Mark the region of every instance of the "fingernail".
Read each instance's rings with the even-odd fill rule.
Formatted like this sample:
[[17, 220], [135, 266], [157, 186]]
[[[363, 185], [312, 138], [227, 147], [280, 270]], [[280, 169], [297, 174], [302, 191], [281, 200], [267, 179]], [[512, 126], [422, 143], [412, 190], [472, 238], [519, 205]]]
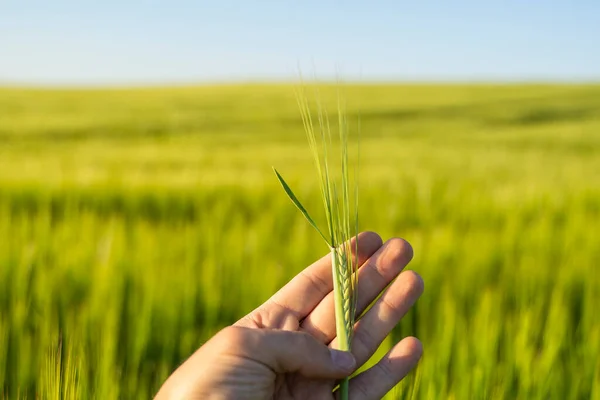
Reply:
[[354, 369], [356, 362], [354, 356], [349, 352], [332, 349], [330, 351], [332, 360], [334, 364], [341, 369], [345, 371], [351, 371]]

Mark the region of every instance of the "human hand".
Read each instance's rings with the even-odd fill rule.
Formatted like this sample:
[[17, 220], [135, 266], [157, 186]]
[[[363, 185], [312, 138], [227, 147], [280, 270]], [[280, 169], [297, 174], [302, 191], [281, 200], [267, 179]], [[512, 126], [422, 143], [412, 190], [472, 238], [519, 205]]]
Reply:
[[[357, 315], [361, 314], [383, 291], [382, 295], [355, 325], [351, 353], [337, 351], [331, 264], [329, 255], [323, 257], [300, 273], [265, 303], [233, 325], [222, 330], [198, 350], [170, 376], [157, 395], [156, 400], [188, 399], [335, 399], [336, 380], [348, 376], [368, 360], [394, 327], [418, 299], [423, 290], [423, 280], [413, 271], [402, 271], [412, 258], [412, 248], [406, 241], [396, 238], [388, 240], [384, 245], [376, 233], [364, 232], [359, 235], [358, 244], [359, 262]], [[390, 390], [417, 364], [422, 352], [421, 344], [416, 338], [407, 337], [394, 346], [378, 363], [350, 380], [349, 391], [351, 400], [380, 399]]]

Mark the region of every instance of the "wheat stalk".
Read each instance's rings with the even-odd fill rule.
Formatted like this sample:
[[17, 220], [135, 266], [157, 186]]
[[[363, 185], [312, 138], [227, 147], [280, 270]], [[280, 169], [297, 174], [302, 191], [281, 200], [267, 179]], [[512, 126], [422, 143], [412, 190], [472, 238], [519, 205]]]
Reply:
[[[343, 105], [338, 94], [339, 159], [333, 160], [336, 156], [331, 151], [334, 141], [331, 132], [331, 127], [325, 107], [317, 99], [317, 117], [318, 125], [314, 122], [307, 96], [303, 93], [296, 93], [305, 131], [319, 178], [320, 188], [328, 230], [327, 234], [321, 230], [295, 195], [278, 171], [274, 169], [276, 175], [287, 195], [314, 229], [318, 232], [329, 247], [331, 258], [335, 305], [336, 328], [339, 350], [350, 351], [356, 312], [357, 257], [353, 256], [350, 239], [355, 236], [354, 246], [356, 246], [354, 254], [358, 254], [358, 194], [355, 171], [352, 181], [349, 169], [349, 131]], [[348, 377], [339, 384], [340, 399], [348, 399]], [[351, 192], [351, 182], [354, 182], [354, 193]]]

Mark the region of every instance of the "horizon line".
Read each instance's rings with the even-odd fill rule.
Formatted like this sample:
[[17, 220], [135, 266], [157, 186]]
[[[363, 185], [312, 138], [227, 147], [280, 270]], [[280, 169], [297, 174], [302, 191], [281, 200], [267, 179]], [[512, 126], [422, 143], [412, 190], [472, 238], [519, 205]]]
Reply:
[[137, 82], [133, 81], [93, 82], [41, 82], [4, 80], [0, 79], [0, 89], [70, 89], [75, 90], [96, 89], [139, 89], [225, 86], [259, 86], [282, 85], [294, 85], [302, 82], [312, 84], [332, 85], [338, 84], [355, 86], [404, 85], [409, 86], [413, 85], [426, 86], [466, 86], [470, 85], [477, 86], [481, 85], [502, 86], [526, 85], [539, 86], [563, 86], [600, 85], [600, 77], [586, 79], [559, 79], [509, 78], [445, 79], [388, 79], [384, 78], [362, 79], [334, 79], [330, 78], [312, 79], [257, 78], [253, 79], [172, 80], [154, 81], [150, 80]]

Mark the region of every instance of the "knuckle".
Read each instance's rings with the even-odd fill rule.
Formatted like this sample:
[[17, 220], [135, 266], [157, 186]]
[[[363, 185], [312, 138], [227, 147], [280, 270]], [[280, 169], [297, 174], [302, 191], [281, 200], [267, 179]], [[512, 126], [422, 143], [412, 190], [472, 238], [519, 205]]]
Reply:
[[234, 350], [246, 348], [250, 343], [250, 338], [246, 331], [248, 329], [234, 326], [230, 326], [223, 329], [218, 335], [219, 343], [230, 350]]
[[392, 362], [388, 359], [384, 359], [377, 363], [375, 367], [379, 372], [382, 376], [383, 379], [389, 382], [395, 382], [396, 380], [396, 374], [393, 369], [391, 363]]
[[312, 283], [318, 292], [324, 296], [331, 291], [331, 284], [319, 276], [313, 273], [303, 270], [300, 274], [303, 278]]
[[416, 301], [423, 292], [423, 282], [420, 276], [413, 271], [408, 270], [402, 273], [396, 282], [394, 293], [386, 293], [381, 298], [381, 306], [387, 309], [395, 319], [399, 319], [403, 317], [408, 310]]
[[319, 342], [324, 343], [329, 343], [335, 334], [335, 327], [330, 326], [327, 324], [319, 324], [319, 319], [309, 315], [303, 320], [301, 328], [301, 332], [305, 332], [311, 335], [316, 338]]
[[404, 313], [402, 307], [402, 300], [397, 300], [391, 299], [384, 295], [381, 299], [381, 307], [385, 309], [396, 319], [398, 319], [402, 317]]
[[316, 357], [323, 360], [330, 357], [328, 347], [324, 344], [318, 342], [312, 335], [307, 332], [300, 331], [293, 333], [297, 339], [296, 350], [302, 358], [306, 357], [310, 358], [312, 357]]
[[251, 319], [253, 323], [253, 326], [259, 329], [274, 329], [297, 330], [299, 326], [299, 322], [297, 317], [292, 310], [280, 304], [276, 300], [272, 299], [268, 303], [255, 310], [251, 315]]
[[299, 343], [298, 344], [302, 346], [304, 347], [302, 348], [310, 348], [314, 347], [314, 340], [312, 336], [308, 333], [303, 331], [302, 331], [295, 333], [295, 337], [296, 336]]
[[353, 352], [357, 355], [357, 359], [361, 359], [368, 358], [369, 354], [376, 349], [379, 345], [379, 341], [374, 337], [369, 329], [363, 327], [363, 329], [357, 329], [353, 340], [352, 345]]
[[352, 389], [355, 393], [359, 394], [361, 399], [368, 399], [373, 397], [372, 395], [371, 386], [373, 386], [368, 384], [362, 379], [358, 379], [360, 380], [355, 380], [353, 383]]

